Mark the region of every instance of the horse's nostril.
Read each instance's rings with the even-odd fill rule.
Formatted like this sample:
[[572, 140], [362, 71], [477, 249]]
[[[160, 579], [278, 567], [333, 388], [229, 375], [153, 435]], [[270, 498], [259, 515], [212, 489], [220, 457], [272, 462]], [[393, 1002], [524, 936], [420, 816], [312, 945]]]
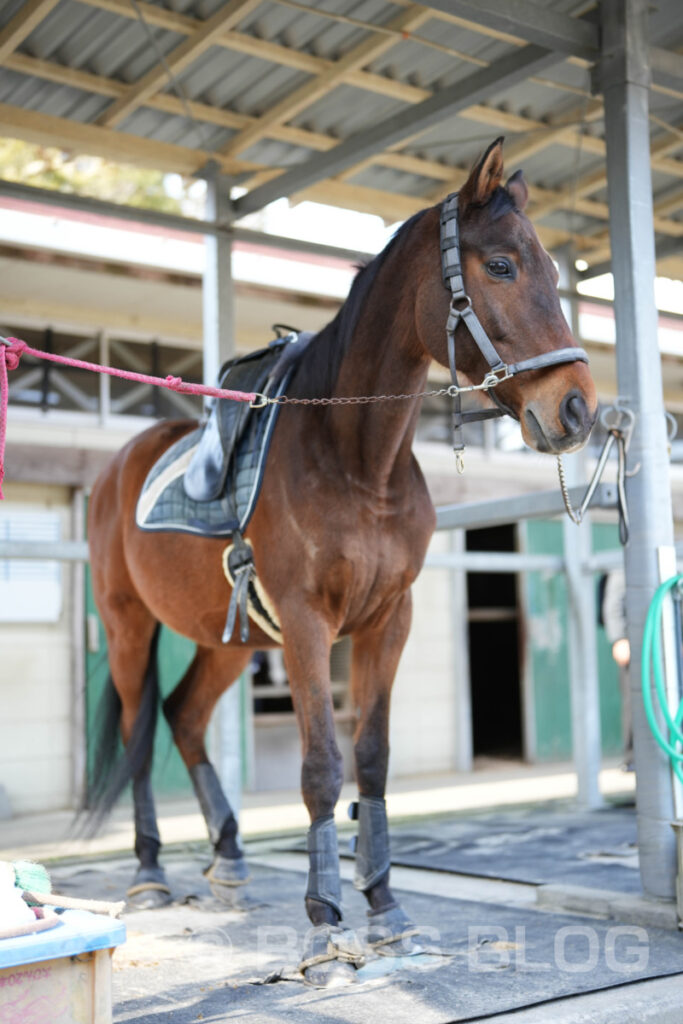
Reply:
[[589, 430], [591, 423], [591, 418], [584, 397], [578, 392], [570, 392], [562, 401], [559, 415], [560, 421], [568, 434], [576, 434]]

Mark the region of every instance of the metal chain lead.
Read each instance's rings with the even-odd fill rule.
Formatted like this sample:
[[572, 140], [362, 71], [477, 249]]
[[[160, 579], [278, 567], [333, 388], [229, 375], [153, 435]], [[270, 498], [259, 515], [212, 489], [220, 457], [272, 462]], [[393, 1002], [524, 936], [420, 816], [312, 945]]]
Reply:
[[266, 404], [289, 405], [331, 406], [346, 405], [363, 405], [377, 403], [385, 401], [395, 401], [408, 400], [426, 397], [435, 397], [446, 396], [450, 394], [450, 387], [440, 389], [408, 394], [365, 396], [306, 398], [291, 398], [284, 395], [266, 399]]
[[444, 388], [413, 393], [390, 395], [306, 398], [294, 398], [283, 395], [272, 397], [258, 393], [251, 404], [253, 408], [260, 408], [266, 405], [289, 405], [320, 406], [363, 405], [389, 401], [400, 401], [428, 397], [453, 397], [458, 394], [488, 390], [507, 380], [512, 376], [506, 366], [488, 372], [481, 383], [463, 386], [452, 384]]

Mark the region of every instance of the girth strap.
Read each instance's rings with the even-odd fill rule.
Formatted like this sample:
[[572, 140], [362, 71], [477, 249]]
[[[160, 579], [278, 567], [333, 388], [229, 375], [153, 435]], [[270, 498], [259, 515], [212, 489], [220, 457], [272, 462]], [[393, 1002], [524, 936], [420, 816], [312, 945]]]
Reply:
[[248, 601], [250, 580], [255, 571], [253, 551], [250, 545], [245, 542], [240, 532], [236, 529], [233, 534], [233, 542], [227, 551], [228, 564], [234, 584], [228, 609], [225, 627], [222, 637], [222, 643], [227, 644], [232, 638], [236, 623], [238, 610], [240, 618], [240, 638], [242, 643], [247, 643], [249, 636]]

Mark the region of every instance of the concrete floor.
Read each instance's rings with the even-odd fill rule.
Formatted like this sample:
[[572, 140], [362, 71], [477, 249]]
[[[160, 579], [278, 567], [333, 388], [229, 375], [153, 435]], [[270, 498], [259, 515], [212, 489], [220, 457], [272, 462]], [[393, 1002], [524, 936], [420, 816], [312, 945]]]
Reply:
[[[475, 772], [434, 776], [419, 776], [391, 781], [387, 798], [387, 808], [391, 822], [397, 822], [433, 815], [461, 813], [484, 808], [524, 805], [551, 800], [571, 799], [576, 793], [576, 777], [570, 764], [526, 765], [518, 761], [509, 762], [480, 760]], [[61, 810], [0, 820], [0, 859], [11, 860], [24, 858], [46, 861], [74, 856], [95, 855], [131, 851], [134, 843], [130, 805], [123, 800], [94, 839], [79, 839], [73, 811]], [[284, 790], [244, 795], [239, 817], [241, 835], [246, 839], [262, 836], [274, 836], [307, 828], [308, 820], [299, 792]], [[195, 799], [159, 800], [158, 805], [160, 831], [164, 845], [201, 841], [206, 838], [206, 828]], [[616, 761], [606, 761], [600, 776], [600, 789], [605, 798], [633, 794], [635, 787], [634, 775], [621, 771]], [[357, 796], [354, 784], [347, 784], [343, 788], [337, 809], [337, 824], [348, 828], [347, 806]]]
[[[201, 872], [210, 857], [207, 844], [168, 852], [165, 861], [175, 901], [166, 909], [124, 912], [128, 938], [114, 955], [114, 1021], [142, 1024], [189, 1024], [197, 1020], [220, 1022], [241, 1018], [253, 1024], [370, 1024], [391, 1019], [392, 1024], [445, 1024], [452, 1021], [535, 1022], [678, 1024], [683, 1021], [683, 937], [675, 931], [649, 926], [630, 927], [609, 916], [570, 913], [541, 905], [536, 886], [410, 868], [392, 868], [392, 882], [406, 910], [421, 929], [417, 954], [388, 959], [370, 951], [352, 986], [324, 991], [307, 986], [297, 969], [309, 925], [303, 910], [307, 856], [283, 848], [292, 844], [290, 838], [248, 841], [245, 851], [253, 878], [232, 907], [221, 903], [211, 894]], [[123, 895], [135, 865], [131, 857], [81, 858], [51, 865], [53, 884], [60, 892], [117, 899]], [[363, 941], [366, 903], [350, 884], [353, 862], [342, 860], [344, 923]], [[445, 824], [443, 819], [421, 822], [435, 836]]]
[[[552, 887], [408, 867], [392, 868], [392, 883], [406, 909], [423, 929], [419, 954], [390, 959], [371, 953], [351, 987], [327, 992], [307, 987], [295, 970], [308, 924], [303, 909], [306, 857], [292, 848], [308, 823], [297, 793], [247, 795], [240, 819], [253, 880], [232, 908], [216, 901], [200, 872], [209, 860], [204, 825], [194, 804], [186, 802], [161, 805], [161, 831], [167, 846], [164, 858], [174, 892], [174, 904], [161, 910], [124, 912], [128, 939], [114, 954], [114, 1020], [153, 1024], [244, 1019], [253, 1024], [320, 1024], [438, 1023], [487, 1019], [498, 1024], [588, 1024], [683, 1024], [683, 937], [671, 927], [676, 917], [669, 905], [659, 917], [637, 916], [601, 897], [577, 899], [570, 909]], [[534, 768], [518, 765], [488, 765], [472, 775], [408, 780], [393, 785], [388, 803], [392, 830], [419, 827], [434, 835], [452, 819], [494, 806], [522, 816], [524, 807], [541, 802], [552, 816], [554, 800], [565, 814], [576, 783], [568, 765]], [[0, 859], [28, 857], [49, 862], [55, 891], [109, 899], [121, 898], [132, 874], [130, 808], [122, 806], [96, 840], [74, 839], [70, 811], [0, 822]], [[362, 937], [365, 920], [364, 900], [351, 886], [352, 861], [342, 860], [346, 923]], [[600, 776], [603, 795], [629, 797], [634, 779], [610, 766]], [[611, 964], [607, 952], [616, 930], [622, 930], [619, 964]], [[350, 830], [345, 803], [355, 794], [347, 786], [339, 806], [339, 821]], [[596, 962], [586, 965], [584, 942], [597, 950]], [[571, 937], [558, 959], [558, 935]]]

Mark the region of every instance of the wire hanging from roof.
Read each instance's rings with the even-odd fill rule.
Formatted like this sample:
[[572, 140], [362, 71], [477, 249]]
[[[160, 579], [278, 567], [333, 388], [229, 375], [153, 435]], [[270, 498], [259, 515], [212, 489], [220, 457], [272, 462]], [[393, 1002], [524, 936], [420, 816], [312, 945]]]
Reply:
[[205, 125], [196, 118], [192, 111], [189, 100], [181, 84], [175, 75], [159, 45], [157, 40], [140, 7], [136, 0], [129, 0], [132, 7], [147, 36], [150, 43], [156, 54], [158, 61], [165, 71], [171, 86], [183, 105], [187, 117], [195, 127], [202, 149], [208, 149]]

